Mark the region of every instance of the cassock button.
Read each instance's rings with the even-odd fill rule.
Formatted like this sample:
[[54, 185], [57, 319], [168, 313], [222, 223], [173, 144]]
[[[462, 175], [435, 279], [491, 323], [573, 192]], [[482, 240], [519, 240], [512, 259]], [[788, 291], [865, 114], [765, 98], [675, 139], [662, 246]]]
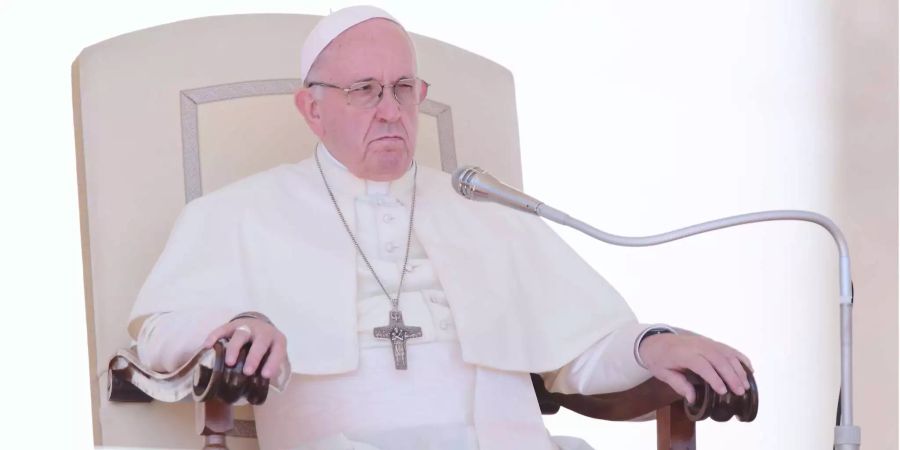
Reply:
[[385, 214], [384, 213], [383, 218], [384, 223], [390, 223], [394, 220], [394, 216], [390, 214]]
[[390, 242], [385, 245], [385, 250], [390, 253], [394, 252], [398, 247], [397, 245], [392, 242]]

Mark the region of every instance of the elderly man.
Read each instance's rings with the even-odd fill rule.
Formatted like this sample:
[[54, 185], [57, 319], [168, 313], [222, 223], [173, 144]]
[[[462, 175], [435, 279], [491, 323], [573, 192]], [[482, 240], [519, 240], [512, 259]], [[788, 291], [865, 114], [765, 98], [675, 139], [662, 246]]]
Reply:
[[723, 394], [728, 388], [740, 395], [749, 384], [741, 363], [751, 364], [740, 352], [701, 336], [674, 333], [670, 327], [639, 324], [622, 298], [539, 219], [494, 205], [466, 201], [452, 192], [448, 175], [414, 164], [418, 106], [427, 94], [428, 84], [417, 77], [416, 56], [410, 37], [393, 17], [373, 7], [350, 7], [322, 19], [306, 40], [301, 57], [304, 86], [295, 96], [297, 108], [320, 141], [313, 158], [257, 174], [191, 202], [180, 215], [164, 251], [142, 289], [131, 316], [141, 359], [160, 371], [172, 370], [203, 346], [228, 338], [226, 362], [234, 365], [240, 346], [252, 342], [244, 372], [258, 371], [285, 389], [255, 410], [260, 444], [263, 449], [558, 449], [543, 426], [528, 372], [542, 373], [550, 391], [587, 394], [625, 390], [655, 375], [691, 401], [695, 395], [681, 371], [690, 368]]

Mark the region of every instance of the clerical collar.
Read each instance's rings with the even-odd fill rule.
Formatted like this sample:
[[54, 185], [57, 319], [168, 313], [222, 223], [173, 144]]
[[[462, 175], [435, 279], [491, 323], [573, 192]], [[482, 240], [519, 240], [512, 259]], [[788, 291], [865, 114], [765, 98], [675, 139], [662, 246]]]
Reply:
[[353, 196], [370, 195], [392, 196], [404, 203], [408, 201], [412, 188], [414, 171], [412, 166], [398, 179], [391, 181], [377, 181], [361, 179], [352, 174], [341, 162], [337, 160], [323, 144], [319, 143], [316, 150], [328, 179], [336, 193], [348, 194]]

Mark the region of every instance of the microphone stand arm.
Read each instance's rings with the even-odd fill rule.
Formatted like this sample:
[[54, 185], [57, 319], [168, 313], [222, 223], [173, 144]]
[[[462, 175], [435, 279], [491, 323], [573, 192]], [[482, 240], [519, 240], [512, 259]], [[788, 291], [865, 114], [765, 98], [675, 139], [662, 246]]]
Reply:
[[523, 208], [549, 220], [575, 229], [604, 242], [615, 245], [633, 247], [652, 246], [715, 230], [746, 224], [769, 221], [796, 220], [815, 223], [825, 228], [833, 237], [837, 245], [839, 253], [840, 311], [841, 369], [840, 422], [834, 428], [834, 450], [859, 450], [861, 429], [853, 425], [852, 380], [852, 308], [853, 300], [851, 279], [849, 250], [843, 234], [833, 221], [822, 215], [812, 212], [796, 210], [780, 210], [749, 213], [706, 222], [655, 235], [642, 237], [626, 237], [606, 233], [545, 204], [538, 202]]

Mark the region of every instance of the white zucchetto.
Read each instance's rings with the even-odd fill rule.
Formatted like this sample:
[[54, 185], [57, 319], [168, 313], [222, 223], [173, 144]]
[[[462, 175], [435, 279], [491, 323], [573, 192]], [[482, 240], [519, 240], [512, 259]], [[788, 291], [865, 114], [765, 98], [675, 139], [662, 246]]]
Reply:
[[331, 41], [348, 29], [358, 24], [371, 19], [380, 18], [392, 21], [400, 25], [396, 19], [384, 10], [373, 6], [361, 5], [344, 8], [334, 12], [322, 18], [312, 30], [302, 46], [301, 55], [301, 78], [305, 80], [314, 62]]

